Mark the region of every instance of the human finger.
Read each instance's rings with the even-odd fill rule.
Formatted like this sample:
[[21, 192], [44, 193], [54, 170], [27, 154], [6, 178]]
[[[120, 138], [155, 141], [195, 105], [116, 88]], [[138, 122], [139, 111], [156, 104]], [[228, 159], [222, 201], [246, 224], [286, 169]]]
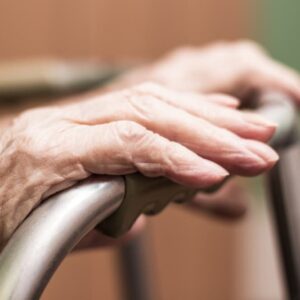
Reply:
[[140, 125], [131, 121], [118, 121], [105, 124], [92, 126], [84, 126], [76, 131], [77, 137], [80, 141], [75, 150], [76, 154], [86, 171], [93, 173], [115, 175], [132, 173], [138, 171], [147, 176], [153, 177], [158, 176], [165, 176], [174, 181], [180, 184], [201, 188], [213, 185], [223, 180], [229, 173], [218, 165], [201, 157], [182, 145], [171, 141], [159, 135], [154, 133]]

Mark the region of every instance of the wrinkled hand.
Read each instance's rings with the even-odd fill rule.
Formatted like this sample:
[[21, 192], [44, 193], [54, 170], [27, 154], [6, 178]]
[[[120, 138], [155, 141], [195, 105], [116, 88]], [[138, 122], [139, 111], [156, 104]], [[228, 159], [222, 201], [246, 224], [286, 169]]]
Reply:
[[221, 42], [202, 47], [186, 47], [178, 49], [165, 56], [147, 67], [143, 67], [123, 77], [127, 83], [134, 82], [141, 80], [150, 80], [164, 85], [177, 90], [207, 93], [225, 93], [237, 96], [242, 99], [255, 92], [262, 90], [271, 89], [279, 90], [287, 93], [294, 98], [300, 103], [300, 79], [299, 74], [268, 56], [264, 49], [252, 41], [245, 40], [234, 42]]
[[[288, 94], [300, 104], [300, 77], [296, 72], [269, 57], [262, 47], [251, 41], [238, 41], [236, 42], [221, 42], [203, 47], [186, 47], [178, 49], [165, 56], [159, 60], [147, 66], [139, 68], [122, 76], [113, 86], [117, 87], [128, 86], [144, 81], [151, 81], [162, 84], [172, 89], [187, 92], [216, 93], [224, 93], [236, 96], [242, 101], [249, 100], [254, 93], [270, 89], [278, 90]], [[247, 201], [245, 200], [250, 198], [245, 189], [235, 180], [228, 183], [215, 194], [198, 194], [189, 205], [193, 211], [204, 211], [218, 216], [234, 218], [241, 216], [245, 213]], [[245, 127], [246, 136], [242, 131], [242, 127], [237, 133], [229, 118], [226, 122], [226, 117], [221, 121], [222, 117], [217, 110], [214, 113], [221, 122], [217, 126], [223, 126], [243, 137], [260, 139], [261, 137], [249, 134], [249, 127]], [[230, 97], [207, 97], [211, 102], [234, 107], [238, 106], [237, 99]], [[188, 100], [190, 104], [188, 112], [192, 114], [198, 110], [198, 105], [195, 105], [196, 99], [194, 95], [190, 95], [187, 99], [183, 99], [179, 106], [185, 108]], [[227, 127], [223, 122], [227, 123]]]
[[139, 171], [146, 176], [165, 176], [178, 183], [193, 187], [202, 188], [221, 182], [228, 174], [254, 175], [270, 169], [278, 158], [276, 153], [264, 143], [272, 136], [276, 126], [255, 115], [241, 112], [219, 104], [228, 102], [228, 96], [216, 95], [207, 96], [188, 93], [175, 92], [153, 84], [145, 84], [125, 90], [96, 97], [78, 104], [54, 108], [45, 108], [30, 110], [20, 115], [0, 138], [0, 201], [1, 206], [0, 229], [0, 239], [3, 244], [34, 207], [51, 194], [66, 188], [94, 173], [117, 175]]
[[[128, 82], [133, 82], [139, 78], [149, 79], [174, 89], [184, 91], [189, 91], [205, 93], [224, 93], [236, 96], [242, 101], [251, 100], [251, 96], [258, 92], [270, 89], [277, 90], [288, 94], [300, 105], [300, 77], [298, 73], [271, 58], [262, 47], [251, 41], [243, 40], [235, 42], [220, 42], [209, 45], [205, 47], [186, 47], [178, 49], [165, 56], [147, 67], [132, 72], [128, 78]], [[217, 215], [238, 216], [245, 212], [245, 202], [242, 203], [237, 195], [249, 198], [246, 193], [239, 187], [237, 183], [227, 185], [215, 195], [199, 195], [192, 204], [193, 209], [200, 208]], [[228, 106], [235, 106], [238, 104], [228, 101]]]

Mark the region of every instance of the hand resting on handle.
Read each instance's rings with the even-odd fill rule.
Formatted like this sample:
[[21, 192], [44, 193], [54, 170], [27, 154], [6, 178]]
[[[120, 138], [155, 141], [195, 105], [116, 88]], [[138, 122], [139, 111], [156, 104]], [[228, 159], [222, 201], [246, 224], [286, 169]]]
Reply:
[[180, 184], [198, 188], [208, 187], [221, 181], [230, 174], [237, 174], [249, 176], [258, 174], [272, 167], [278, 158], [276, 153], [263, 142], [271, 138], [276, 126], [256, 115], [241, 112], [223, 105], [216, 104], [212, 99], [228, 97], [220, 95], [201, 95], [174, 91], [155, 84], [146, 83], [135, 87], [99, 96], [95, 95], [83, 102], [59, 107], [43, 108], [26, 111], [16, 118], [6, 129], [0, 139], [0, 203], [1, 207], [0, 222], [0, 239], [2, 244], [6, 242], [16, 228], [32, 210], [44, 199], [52, 194], [70, 186], [94, 173], [116, 175], [140, 172], [146, 176], [165, 176]]

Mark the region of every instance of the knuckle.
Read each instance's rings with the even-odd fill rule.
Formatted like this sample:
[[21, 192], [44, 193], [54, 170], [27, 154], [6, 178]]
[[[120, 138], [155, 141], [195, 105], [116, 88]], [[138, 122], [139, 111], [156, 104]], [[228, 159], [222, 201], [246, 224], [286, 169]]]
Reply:
[[252, 40], [248, 39], [244, 39], [236, 42], [235, 41], [235, 45], [238, 50], [239, 51], [248, 53], [253, 54], [261, 54], [265, 52], [265, 51], [262, 46], [259, 45], [259, 44]]
[[129, 92], [126, 96], [126, 102], [129, 106], [129, 110], [134, 112], [138, 116], [142, 119], [147, 121], [151, 120], [155, 117], [155, 113], [161, 109], [161, 105], [163, 105], [161, 99], [165, 98], [169, 91], [165, 89], [159, 85], [150, 83], [145, 83], [144, 85], [136, 87], [133, 93]]
[[114, 128], [117, 135], [125, 144], [128, 144], [137, 143], [144, 139], [145, 135], [147, 134], [147, 130], [141, 125], [133, 121], [119, 121], [112, 124], [116, 128]]
[[[168, 143], [165, 143], [164, 148], [164, 152], [165, 152], [167, 157], [169, 157], [166, 160], [172, 168], [176, 166], [181, 163], [182, 154], [183, 148], [183, 146], [173, 141], [169, 141]], [[172, 160], [176, 157], [176, 161]]]
[[135, 96], [128, 98], [127, 102], [129, 105], [131, 110], [137, 115], [143, 119], [148, 121], [153, 119], [154, 117], [154, 112], [158, 109], [159, 109], [160, 101], [155, 96], [147, 94], [148, 95], [136, 96]]

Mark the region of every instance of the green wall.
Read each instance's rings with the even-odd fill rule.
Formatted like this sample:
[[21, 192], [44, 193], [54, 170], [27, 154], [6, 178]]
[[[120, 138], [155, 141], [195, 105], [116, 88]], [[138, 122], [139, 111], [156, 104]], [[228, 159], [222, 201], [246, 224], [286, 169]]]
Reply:
[[[260, 23], [256, 29], [260, 31], [256, 33], [263, 45], [264, 44], [273, 56], [296, 69], [300, 70], [300, 0], [256, 0], [256, 10], [259, 15]], [[257, 11], [260, 9], [262, 12]]]

